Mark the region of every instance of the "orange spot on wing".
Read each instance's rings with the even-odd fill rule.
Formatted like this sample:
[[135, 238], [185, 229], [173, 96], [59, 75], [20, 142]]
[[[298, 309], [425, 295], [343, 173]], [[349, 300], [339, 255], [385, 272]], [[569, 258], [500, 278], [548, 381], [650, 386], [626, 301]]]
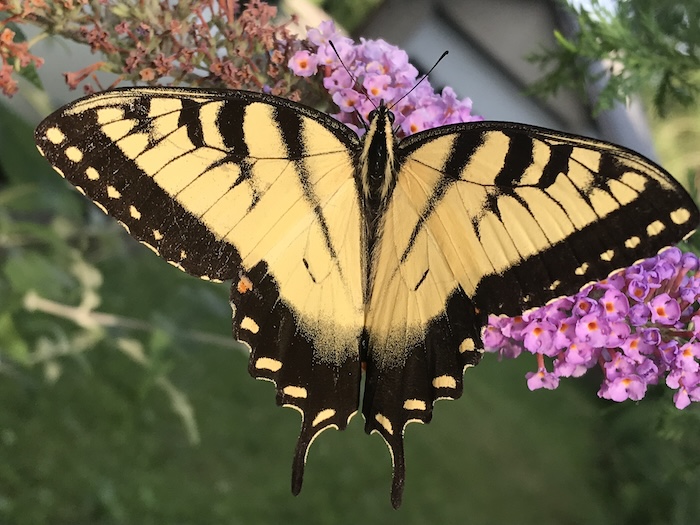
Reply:
[[253, 284], [251, 280], [245, 275], [241, 275], [241, 276], [237, 284], [237, 291], [241, 294], [245, 294], [253, 289]]

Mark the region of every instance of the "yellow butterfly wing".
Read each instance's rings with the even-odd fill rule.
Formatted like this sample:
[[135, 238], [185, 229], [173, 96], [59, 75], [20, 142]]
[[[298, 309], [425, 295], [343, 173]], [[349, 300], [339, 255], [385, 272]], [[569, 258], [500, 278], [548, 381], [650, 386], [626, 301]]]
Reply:
[[676, 181], [662, 169], [634, 152], [606, 143], [528, 126], [505, 123], [487, 122], [435, 128], [402, 141], [397, 150], [398, 172], [382, 224], [382, 235], [372, 259], [372, 278], [366, 325], [368, 336], [368, 368], [363, 407], [367, 432], [378, 431], [388, 443], [394, 462], [393, 499], [399, 498], [404, 478], [403, 431], [409, 421], [429, 422], [434, 400], [461, 396], [463, 369], [479, 362], [480, 332], [489, 313], [515, 315], [559, 296], [572, 294], [584, 286], [682, 239], [696, 227], [700, 219], [696, 206]]
[[361, 221], [354, 161], [359, 140], [355, 134], [329, 116], [292, 102], [259, 93], [172, 88], [138, 88], [111, 91], [84, 98], [57, 111], [38, 126], [35, 137], [40, 151], [61, 174], [128, 230], [130, 234], [170, 263], [191, 274], [210, 280], [233, 280], [234, 334], [251, 348], [250, 371], [253, 376], [276, 382], [277, 403], [300, 410], [303, 420], [294, 463], [294, 491], [299, 492], [308, 447], [317, 434], [329, 427], [344, 428], [357, 409], [360, 383], [359, 342], [364, 322]]

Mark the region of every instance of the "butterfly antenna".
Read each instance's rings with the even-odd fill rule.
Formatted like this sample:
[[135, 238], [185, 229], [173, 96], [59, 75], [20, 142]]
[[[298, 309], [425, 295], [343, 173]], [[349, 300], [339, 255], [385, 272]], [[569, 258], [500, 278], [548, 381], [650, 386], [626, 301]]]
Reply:
[[[368, 93], [364, 87], [358, 83], [357, 78], [351, 73], [349, 69], [343, 61], [338, 51], [333, 42], [329, 40], [329, 44], [331, 48], [332, 48], [343, 68], [353, 81], [353, 84], [357, 84], [358, 88], [365, 96], [368, 101], [377, 109], [377, 107], [371, 99]], [[355, 113], [365, 129], [366, 131], [370, 128], [360, 113], [356, 108]]]
[[414, 85], [411, 89], [397, 100], [390, 105], [392, 106], [388, 109], [391, 109], [396, 106], [399, 102], [405, 98], [420, 85], [446, 56], [448, 55], [447, 49], [438, 59], [428, 72], [423, 75]]

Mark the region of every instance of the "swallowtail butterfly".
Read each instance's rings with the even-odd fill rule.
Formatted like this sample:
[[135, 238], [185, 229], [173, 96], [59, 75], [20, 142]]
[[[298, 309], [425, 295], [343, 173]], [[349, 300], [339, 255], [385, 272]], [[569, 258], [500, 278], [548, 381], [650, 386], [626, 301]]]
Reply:
[[[398, 141], [392, 128], [393, 114], [383, 103], [372, 115], [364, 138], [324, 113], [274, 96], [250, 92], [159, 87], [118, 89], [89, 96], [58, 109], [35, 130], [38, 148], [55, 169], [148, 248], [181, 270], [210, 281], [232, 280], [231, 299], [235, 337], [250, 347], [249, 371], [254, 377], [274, 381], [278, 404], [298, 409], [303, 418], [293, 463], [292, 492], [299, 493], [309, 445], [326, 428], [344, 429], [362, 401], [366, 432], [378, 432], [387, 443], [393, 460], [392, 504], [399, 506], [404, 482], [404, 429], [409, 422], [430, 422], [435, 401], [462, 395], [464, 369], [479, 363], [482, 328], [489, 313], [513, 315], [578, 289], [684, 238], [700, 223], [700, 216], [691, 198], [665, 170], [630, 150], [599, 141], [530, 126], [500, 122], [465, 123], [431, 129]], [[359, 385], [364, 371], [366, 380], [363, 394]]]

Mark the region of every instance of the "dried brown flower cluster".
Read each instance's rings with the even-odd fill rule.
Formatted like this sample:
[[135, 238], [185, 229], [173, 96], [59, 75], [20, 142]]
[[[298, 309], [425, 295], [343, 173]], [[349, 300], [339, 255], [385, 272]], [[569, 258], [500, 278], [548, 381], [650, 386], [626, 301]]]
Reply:
[[[259, 0], [250, 0], [243, 9], [236, 0], [182, 0], [178, 2], [160, 0], [0, 0], [0, 15], [7, 15], [0, 23], [0, 88], [6, 96], [17, 92], [16, 74], [23, 75], [44, 61], [30, 53], [31, 45], [49, 35], [59, 35], [76, 42], [87, 44], [100, 60], [77, 71], [64, 73], [67, 84], [74, 90], [81, 84], [86, 92], [104, 89], [95, 75], [98, 70], [119, 75], [113, 85], [123, 81], [151, 84], [163, 83], [207, 87], [225, 87], [235, 89], [250, 89], [298, 99], [299, 94], [295, 86], [299, 81], [287, 67], [288, 60], [300, 46], [286, 24], [275, 24], [276, 9]], [[20, 30], [22, 23], [41, 27], [43, 33], [29, 42], [22, 42]]]

